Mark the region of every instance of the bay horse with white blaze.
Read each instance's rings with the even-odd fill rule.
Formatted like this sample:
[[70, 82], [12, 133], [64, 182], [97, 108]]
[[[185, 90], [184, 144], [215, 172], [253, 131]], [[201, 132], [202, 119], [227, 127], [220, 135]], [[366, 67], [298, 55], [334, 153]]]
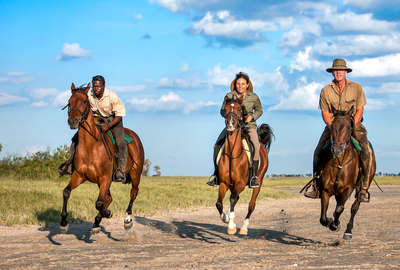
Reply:
[[[334, 110], [334, 117], [331, 129], [330, 151], [325, 151], [327, 161], [321, 173], [321, 211], [320, 222], [323, 226], [327, 226], [331, 231], [338, 231], [340, 228], [340, 216], [344, 210], [344, 204], [355, 189], [355, 200], [351, 208], [351, 216], [345, 232], [343, 238], [348, 240], [352, 238], [352, 233], [354, 218], [359, 208], [361, 202], [359, 194], [361, 189], [361, 182], [363, 178], [363, 172], [360, 165], [359, 155], [356, 148], [353, 143], [351, 138], [352, 130], [352, 116], [353, 107], [348, 112], [338, 111]], [[326, 215], [329, 204], [329, 200], [331, 196], [335, 196], [336, 202], [336, 207], [333, 215], [335, 219], [329, 218]], [[374, 152], [370, 148], [371, 158], [371, 168], [369, 176], [369, 185], [371, 184], [376, 170], [376, 162]]]
[[[237, 229], [234, 221], [235, 215], [234, 208], [239, 198], [239, 194], [244, 190], [248, 183], [249, 175], [249, 162], [246, 151], [244, 150], [242, 142], [244, 135], [242, 131], [243, 121], [243, 113], [240, 99], [226, 97], [225, 104], [225, 110], [226, 136], [223, 150], [218, 167], [219, 190], [218, 199], [216, 205], [223, 223], [228, 223], [228, 234], [235, 234]], [[258, 134], [261, 142], [260, 149], [260, 161], [257, 175], [260, 180], [260, 187], [253, 189], [252, 196], [248, 208], [248, 212], [239, 233], [246, 236], [248, 232], [249, 219], [255, 208], [256, 200], [260, 190], [264, 176], [268, 168], [268, 154], [273, 134], [272, 129], [266, 124], [262, 124], [258, 130]], [[228, 188], [231, 192], [230, 201], [230, 214], [225, 214], [223, 210], [223, 200]]]
[[[99, 189], [99, 195], [95, 205], [96, 209], [99, 211], [93, 224], [92, 233], [96, 233], [100, 231], [100, 223], [103, 218], [111, 218], [112, 213], [108, 208], [112, 201], [110, 189], [113, 173], [113, 165], [115, 149], [109, 137], [102, 134], [99, 128], [96, 124], [88, 99], [88, 92], [90, 88], [90, 83], [85, 87], [76, 88], [72, 82], [71, 88], [72, 94], [66, 107], [68, 107], [68, 123], [71, 129], [78, 129], [78, 142], [73, 162], [74, 170], [69, 183], [65, 188], [63, 192], [63, 208], [61, 214], [60, 230], [67, 231], [68, 227], [67, 216], [67, 205], [71, 191], [87, 180], [98, 185]], [[135, 132], [129, 129], [125, 128], [125, 133], [134, 140], [128, 144], [128, 158], [125, 171], [127, 175], [127, 180], [131, 182], [130, 201], [127, 208], [124, 223], [125, 229], [130, 229], [133, 223], [131, 218], [132, 210], [132, 206], [137, 196], [139, 188], [140, 178], [142, 172], [144, 160], [144, 150], [140, 139]]]

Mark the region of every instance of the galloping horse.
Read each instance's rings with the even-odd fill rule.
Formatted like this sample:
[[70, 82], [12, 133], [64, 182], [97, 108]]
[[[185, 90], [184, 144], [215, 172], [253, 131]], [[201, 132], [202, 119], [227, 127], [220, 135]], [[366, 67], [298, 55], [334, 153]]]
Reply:
[[[355, 188], [355, 200], [351, 208], [351, 216], [345, 232], [343, 238], [348, 239], [352, 239], [352, 233], [354, 218], [359, 208], [361, 202], [359, 198], [359, 194], [361, 189], [362, 174], [362, 170], [360, 166], [359, 156], [356, 148], [351, 140], [352, 128], [352, 121], [351, 117], [353, 109], [352, 107], [348, 112], [338, 111], [334, 110], [334, 118], [331, 130], [331, 144], [330, 151], [328, 154], [327, 161], [321, 173], [321, 211], [320, 222], [323, 226], [327, 226], [331, 231], [337, 231], [341, 228], [339, 218], [343, 211], [345, 203]], [[330, 197], [334, 195], [337, 203], [333, 216], [334, 220], [326, 217]], [[371, 158], [371, 168], [369, 178], [369, 186], [376, 172], [376, 162], [374, 153], [370, 148]]]
[[[236, 229], [234, 207], [239, 199], [239, 195], [247, 185], [249, 176], [249, 161], [246, 152], [243, 147], [242, 140], [244, 136], [242, 132], [243, 118], [243, 114], [240, 100], [235, 98], [231, 99], [227, 97], [226, 100], [225, 113], [226, 111], [225, 120], [227, 133], [222, 155], [220, 159], [218, 167], [219, 190], [218, 199], [216, 205], [223, 222], [228, 223], [228, 234], [236, 234]], [[267, 124], [263, 124], [258, 131], [262, 144], [260, 146], [260, 163], [257, 174], [261, 182], [259, 188], [253, 189], [252, 196], [248, 208], [248, 212], [239, 233], [243, 235], [247, 235], [250, 216], [253, 212], [255, 208], [256, 200], [261, 188], [263, 178], [268, 168], [268, 153], [273, 134], [271, 129]], [[231, 192], [230, 201], [230, 213], [228, 215], [223, 212], [223, 200], [228, 188]]]
[[[72, 175], [69, 183], [63, 191], [63, 207], [61, 217], [60, 229], [65, 232], [68, 228], [67, 217], [67, 204], [71, 191], [87, 180], [98, 185], [99, 189], [99, 195], [95, 206], [99, 212], [96, 217], [93, 225], [92, 232], [96, 233], [100, 231], [100, 223], [103, 217], [111, 219], [112, 213], [108, 208], [112, 201], [110, 190], [113, 172], [113, 158], [115, 149], [112, 145], [111, 139], [106, 136], [102, 137], [101, 131], [96, 125], [90, 106], [88, 98], [88, 92], [90, 88], [90, 83], [85, 87], [75, 88], [73, 82], [71, 86], [72, 95], [69, 100], [67, 105], [68, 109], [68, 123], [71, 129], [78, 129], [78, 143], [73, 162], [75, 170]], [[133, 139], [133, 142], [128, 144], [128, 157], [126, 169], [127, 179], [131, 181], [132, 185], [130, 195], [130, 201], [126, 211], [126, 216], [124, 220], [124, 225], [125, 229], [130, 229], [133, 223], [131, 218], [133, 201], [135, 201], [139, 188], [139, 183], [144, 161], [144, 151], [140, 139], [135, 132], [125, 128], [125, 133]]]

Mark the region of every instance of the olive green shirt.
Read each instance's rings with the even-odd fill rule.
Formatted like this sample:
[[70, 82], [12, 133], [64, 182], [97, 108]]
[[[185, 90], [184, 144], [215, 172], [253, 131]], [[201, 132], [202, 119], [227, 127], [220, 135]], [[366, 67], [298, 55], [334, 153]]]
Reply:
[[334, 107], [336, 110], [345, 111], [349, 111], [353, 106], [353, 112], [352, 116], [354, 117], [356, 111], [359, 107], [363, 106], [367, 103], [365, 95], [361, 85], [347, 79], [343, 90], [341, 95], [336, 85], [333, 81], [326, 86], [321, 90], [319, 104], [319, 109], [325, 112], [329, 112], [332, 116]]
[[[247, 115], [252, 115], [252, 120], [244, 125], [248, 129], [253, 128], [257, 128], [256, 120], [261, 116], [263, 112], [261, 103], [259, 98], [255, 93], [248, 91], [245, 97], [242, 102], [242, 105], [243, 115], [245, 119]], [[220, 113], [224, 118], [225, 116], [225, 107], [226, 103], [224, 97], [224, 101], [221, 108]], [[227, 97], [232, 98], [234, 94], [237, 98], [238, 97], [236, 91], [232, 92], [227, 93], [225, 97]]]

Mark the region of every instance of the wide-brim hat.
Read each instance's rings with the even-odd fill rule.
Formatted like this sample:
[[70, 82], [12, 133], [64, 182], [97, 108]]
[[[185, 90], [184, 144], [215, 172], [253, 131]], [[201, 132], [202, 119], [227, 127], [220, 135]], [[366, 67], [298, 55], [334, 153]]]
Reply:
[[330, 73], [334, 71], [335, 70], [346, 70], [349, 74], [352, 70], [352, 69], [346, 66], [346, 61], [343, 59], [338, 58], [333, 60], [332, 66], [331, 68], [327, 68], [326, 71]]
[[[251, 80], [249, 79], [247, 91], [253, 92], [253, 86]], [[235, 89], [235, 80], [237, 79], [234, 79], [231, 83], [230, 88], [230, 89], [232, 93]]]

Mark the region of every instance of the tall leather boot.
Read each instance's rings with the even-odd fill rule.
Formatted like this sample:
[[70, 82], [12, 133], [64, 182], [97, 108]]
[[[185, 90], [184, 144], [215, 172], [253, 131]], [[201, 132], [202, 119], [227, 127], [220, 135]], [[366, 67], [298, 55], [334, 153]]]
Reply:
[[73, 162], [76, 149], [76, 144], [73, 140], [70, 147], [70, 155], [68, 160], [60, 165], [58, 168], [58, 173], [59, 171], [60, 176], [67, 175], [72, 175], [73, 171]]
[[251, 169], [251, 178], [249, 182], [249, 187], [252, 188], [259, 188], [260, 186], [260, 181], [257, 175], [258, 168], [259, 164], [259, 160], [253, 160], [253, 165]]
[[369, 147], [370, 146], [361, 145], [362, 149], [360, 156], [361, 156], [361, 165], [363, 176], [361, 185], [362, 184], [360, 192], [360, 201], [368, 203], [369, 201], [369, 195], [368, 191], [369, 185], [370, 163], [370, 156], [369, 152], [367, 148], [365, 150], [365, 147]]
[[115, 182], [121, 182], [124, 184], [126, 184], [126, 176], [125, 171], [127, 160], [127, 151], [119, 151], [123, 153], [118, 153], [117, 164], [117, 169], [115, 175]]
[[211, 186], [214, 186], [219, 184], [218, 177], [217, 178], [218, 172], [218, 166], [216, 162], [217, 162], [216, 160], [219, 152], [221, 148], [222, 147], [218, 144], [217, 143], [214, 147], [213, 159], [214, 163], [214, 173], [210, 176], [208, 181], [209, 182], [205, 183]]

